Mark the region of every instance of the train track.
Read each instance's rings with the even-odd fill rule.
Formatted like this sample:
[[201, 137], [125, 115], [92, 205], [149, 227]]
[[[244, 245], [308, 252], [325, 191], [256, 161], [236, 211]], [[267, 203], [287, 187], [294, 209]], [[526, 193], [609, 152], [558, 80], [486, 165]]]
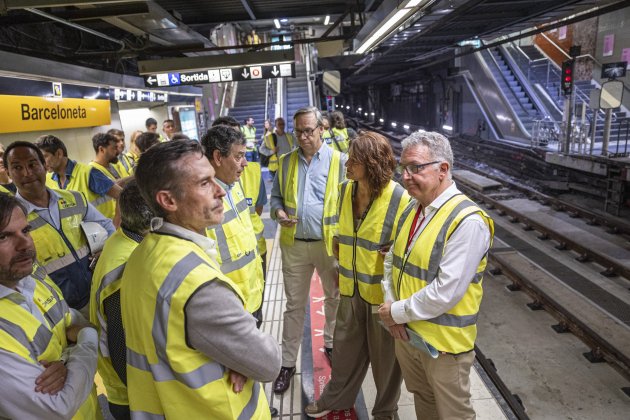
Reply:
[[[566, 213], [573, 218], [583, 218], [588, 225], [601, 226], [610, 234], [621, 234], [626, 238], [630, 236], [630, 224], [626, 222], [544, 194], [530, 187], [510, 181], [502, 177], [492, 175], [462, 161], [457, 161], [455, 166], [476, 173], [500, 183], [503, 187], [503, 194], [495, 194], [478, 191], [458, 180], [458, 188], [480, 204], [485, 206], [490, 210], [495, 210], [499, 215], [508, 217], [512, 223], [521, 223], [524, 230], [535, 230], [540, 233], [539, 239], [543, 240], [552, 239], [557, 242], [556, 249], [565, 250], [569, 249], [579, 253], [577, 260], [581, 262], [593, 261], [605, 268], [599, 273], [607, 277], [622, 276], [630, 281], [630, 267], [605, 252], [599, 251], [589, 244], [581, 242], [570, 235], [549, 228], [537, 220], [503, 203], [503, 198], [510, 197], [508, 190], [513, 192], [512, 196], [522, 196]], [[544, 288], [545, 280], [550, 284], [553, 280], [542, 277], [549, 275], [544, 273], [533, 274], [519, 270], [526, 262], [517, 262], [514, 250], [510, 255], [492, 251], [490, 255], [491, 275], [505, 275], [512, 284], [509, 289], [513, 291], [520, 290], [528, 294], [533, 301], [528, 305], [532, 310], [543, 309], [550, 313], [559, 323], [552, 327], [558, 332], [570, 332], [587, 345], [590, 351], [583, 354], [590, 362], [599, 362], [606, 361], [630, 381], [630, 357], [625, 343], [610, 336], [610, 330], [600, 333], [567, 304], [558, 294], [554, 294], [553, 288]], [[512, 394], [495, 372], [492, 365], [481, 355], [478, 360], [508, 404], [517, 418], [527, 418], [519, 398]], [[378, 132], [390, 140], [395, 152], [399, 156], [401, 150], [399, 138], [387, 132], [368, 126], [364, 127]], [[621, 390], [630, 397], [630, 386]], [[618, 330], [627, 335], [627, 331]]]

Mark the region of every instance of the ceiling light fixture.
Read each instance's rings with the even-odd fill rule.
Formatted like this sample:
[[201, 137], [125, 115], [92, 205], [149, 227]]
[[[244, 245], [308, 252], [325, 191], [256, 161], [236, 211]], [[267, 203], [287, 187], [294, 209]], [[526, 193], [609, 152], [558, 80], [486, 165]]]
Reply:
[[277, 18], [273, 20], [274, 24], [277, 29], [280, 29], [281, 27], [281, 25], [278, 19]]
[[330, 21], [330, 15], [326, 15], [324, 23], [324, 25], [328, 25]]
[[362, 54], [370, 49], [375, 47], [386, 38], [392, 32], [401, 25], [411, 16], [417, 11], [417, 7], [422, 3], [426, 3], [430, 0], [409, 0], [405, 5], [393, 10], [389, 18], [370, 35], [362, 43], [356, 50], [356, 54]]

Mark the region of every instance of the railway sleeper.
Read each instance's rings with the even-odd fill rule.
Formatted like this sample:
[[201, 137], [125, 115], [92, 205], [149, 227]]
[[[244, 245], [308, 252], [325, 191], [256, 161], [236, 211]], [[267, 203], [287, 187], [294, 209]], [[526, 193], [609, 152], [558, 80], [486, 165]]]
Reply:
[[583, 355], [589, 362], [594, 363], [601, 363], [605, 362], [605, 360], [604, 356], [599, 347], [596, 347], [589, 352], [583, 353]]
[[609, 267], [607, 269], [599, 273], [602, 275], [609, 278], [616, 277], [617, 275], [617, 274], [614, 269], [615, 268]]
[[588, 262], [591, 260], [588, 254], [584, 253], [575, 258], [578, 261], [583, 263]]
[[538, 300], [533, 300], [535, 301], [525, 304], [533, 311], [544, 310], [544, 306], [542, 301]]
[[565, 322], [561, 321], [557, 324], [555, 324], [550, 327], [555, 331], [555, 332], [559, 334], [563, 333], [567, 333], [571, 332], [569, 325]]

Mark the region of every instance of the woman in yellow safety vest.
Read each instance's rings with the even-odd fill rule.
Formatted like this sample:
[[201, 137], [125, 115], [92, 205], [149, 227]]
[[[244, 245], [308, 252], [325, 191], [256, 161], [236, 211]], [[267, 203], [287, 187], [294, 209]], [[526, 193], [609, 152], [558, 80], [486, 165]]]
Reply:
[[[383, 275], [383, 259], [393, 240], [399, 219], [411, 199], [402, 186], [391, 180], [396, 163], [390, 144], [383, 136], [373, 132], [362, 132], [350, 145], [347, 163], [347, 180], [341, 184], [339, 206], [339, 225], [333, 248], [339, 261], [339, 288], [341, 297], [336, 319], [335, 340], [332, 358], [332, 376], [319, 400], [306, 407], [306, 414], [315, 417], [330, 410], [352, 408], [371, 362], [378, 397], [374, 404], [372, 415], [376, 417], [391, 417], [395, 415], [402, 376], [394, 355], [394, 341], [387, 330], [380, 325], [376, 309], [383, 301], [381, 282]], [[359, 347], [367, 350], [358, 353], [354, 350]]]

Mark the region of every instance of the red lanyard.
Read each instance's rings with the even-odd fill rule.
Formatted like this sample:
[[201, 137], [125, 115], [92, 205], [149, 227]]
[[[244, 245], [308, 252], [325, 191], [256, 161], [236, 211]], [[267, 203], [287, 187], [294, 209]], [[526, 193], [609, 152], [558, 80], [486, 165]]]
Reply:
[[421, 212], [421, 208], [420, 210], [419, 208], [414, 217], [411, 228], [410, 230], [406, 248], [406, 252], [408, 250], [411, 244], [417, 230], [422, 224], [425, 218], [425, 216], [421, 219], [419, 223], [418, 224], [418, 219]]

